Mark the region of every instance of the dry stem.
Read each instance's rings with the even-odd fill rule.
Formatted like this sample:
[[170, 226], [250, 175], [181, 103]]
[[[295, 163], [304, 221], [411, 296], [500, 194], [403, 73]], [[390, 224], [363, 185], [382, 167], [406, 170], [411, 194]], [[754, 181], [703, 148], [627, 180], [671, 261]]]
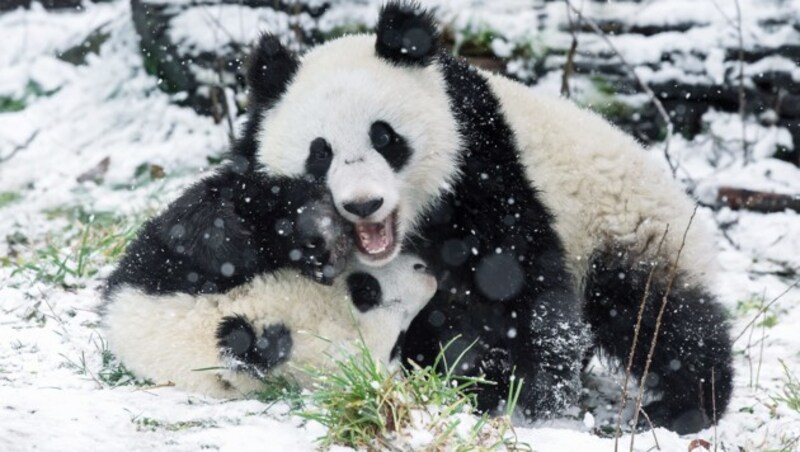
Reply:
[[670, 142], [672, 137], [674, 128], [667, 112], [662, 103], [650, 87], [643, 81], [617, 48], [595, 21], [584, 16], [569, 0], [565, 0], [570, 9], [577, 15], [579, 20], [587, 23], [590, 27], [606, 44], [617, 57], [623, 65], [631, 74], [651, 101], [655, 106], [666, 127], [667, 131], [663, 153], [672, 173], [673, 178], [676, 177], [678, 167], [671, 157], [669, 153]]
[[[662, 300], [661, 306], [657, 316], [653, 335], [644, 370], [640, 380], [639, 391], [636, 401], [636, 409], [633, 421], [634, 428], [638, 423], [639, 413], [640, 413], [645, 383], [656, 347], [661, 324], [673, 283], [677, 274], [678, 263], [686, 242], [687, 235], [695, 217], [697, 212], [697, 207], [695, 207], [684, 231], [681, 243], [674, 261], [670, 270], [668, 283], [664, 294]], [[633, 451], [635, 436], [635, 428], [631, 435], [630, 451]]]
[[784, 296], [792, 289], [800, 284], [800, 277], [795, 282], [788, 286], [784, 291], [761, 308], [742, 330], [733, 341], [733, 344], [740, 339], [747, 331], [757, 320], [760, 316], [764, 313], [774, 304], [778, 301]]
[[578, 44], [576, 29], [580, 28], [580, 19], [577, 24], [573, 22], [569, 3], [567, 0], [567, 17], [572, 38], [571, 44], [567, 56], [562, 73], [561, 88], [561, 95], [566, 98], [570, 98], [571, 95], [569, 83], [569, 79], [574, 71], [574, 60]]
[[[628, 394], [628, 385], [632, 371], [632, 367], [637, 346], [643, 315], [653, 276], [658, 265], [658, 262], [652, 262], [637, 316], [637, 320], [635, 325], [633, 338], [626, 368], [624, 382], [622, 386], [622, 392], [615, 430], [615, 436], [614, 451], [618, 452], [618, 443], [621, 432], [621, 421]], [[669, 230], [669, 225], [667, 225], [657, 248], [656, 255], [660, 255], [661, 249]], [[645, 413], [646, 418], [649, 420]]]

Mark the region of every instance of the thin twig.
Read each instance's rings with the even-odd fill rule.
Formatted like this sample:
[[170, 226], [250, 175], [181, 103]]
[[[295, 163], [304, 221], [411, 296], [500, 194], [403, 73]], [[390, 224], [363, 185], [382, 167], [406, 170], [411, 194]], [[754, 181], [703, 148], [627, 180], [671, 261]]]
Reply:
[[16, 146], [8, 155], [4, 157], [0, 157], [0, 163], [3, 163], [9, 160], [16, 154], [20, 151], [26, 149], [34, 140], [39, 134], [40, 130], [35, 130], [25, 142], [21, 144]]
[[717, 452], [718, 437], [717, 432], [717, 421], [716, 406], [715, 373], [715, 367], [712, 366], [711, 373], [711, 378], [712, 400], [712, 416], [714, 432], [714, 452]]
[[738, 86], [739, 114], [741, 122], [741, 138], [745, 165], [750, 162], [751, 157], [746, 136], [745, 114], [746, 106], [746, 99], [744, 85], [744, 51], [741, 9], [739, 0], [734, 0], [736, 12], [736, 19], [735, 21], [729, 16], [725, 12], [716, 0], [711, 0], [712, 3], [730, 27], [736, 30], [738, 38], [738, 64], [739, 68], [738, 81]]
[[225, 117], [228, 130], [229, 140], [232, 145], [235, 141], [235, 135], [232, 117], [232, 113], [230, 105], [229, 105], [224, 83], [223, 78], [222, 60], [217, 58], [216, 70], [218, 78], [219, 88], [222, 99], [222, 113]]
[[569, 7], [569, 3], [567, 1], [567, 17], [572, 38], [571, 44], [568, 52], [562, 73], [561, 88], [561, 95], [566, 98], [570, 98], [571, 95], [569, 83], [569, 79], [574, 71], [574, 60], [577, 49], [578, 43], [576, 29], [580, 29], [580, 21], [576, 24], [573, 20]]
[[766, 336], [766, 311], [762, 317], [762, 334], [760, 346], [758, 365], [756, 371], [755, 388], [759, 388], [760, 375], [763, 359], [764, 347]]
[[[624, 382], [622, 388], [622, 392], [615, 430], [614, 452], [618, 452], [618, 442], [621, 435], [621, 426], [622, 416], [627, 399], [628, 393], [628, 385], [632, 371], [632, 367], [639, 337], [643, 316], [653, 277], [659, 262], [652, 262], [650, 271], [647, 278], [644, 291], [637, 316], [637, 320], [634, 329], [633, 340], [630, 351], [626, 368]], [[667, 225], [657, 248], [656, 255], [660, 255], [661, 249], [669, 230], [669, 225]]]
[[[748, 336], [748, 341], [746, 346], [744, 350], [744, 353], [748, 363], [749, 380], [748, 387], [751, 388], [753, 387], [753, 377], [752, 346], [753, 335], [755, 331], [755, 327], [750, 328], [750, 332]], [[761, 313], [761, 310], [765, 304], [765, 295], [766, 294], [762, 293], [760, 304], [757, 313], [757, 317], [760, 317]]]
[[[654, 442], [654, 448], [661, 451], [660, 447], [655, 430], [654, 426], [649, 416], [643, 408], [640, 411], [641, 413], [644, 417], [648, 425], [653, 436]], [[648, 449], [652, 451], [653, 448]]]
[[582, 15], [581, 11], [575, 8], [569, 0], [565, 0], [570, 9], [577, 15], [579, 20], [587, 23], [594, 33], [600, 37], [617, 57], [625, 68], [628, 70], [654, 105], [665, 124], [667, 131], [663, 153], [672, 173], [673, 178], [676, 177], [677, 170], [678, 168], [669, 153], [670, 142], [673, 134], [673, 125], [666, 110], [661, 102], [653, 91], [639, 76], [631, 64], [629, 64], [622, 54], [595, 21]]
[[[644, 369], [640, 380], [639, 391], [636, 401], [636, 409], [633, 421], [633, 426], [637, 425], [643, 397], [645, 383], [657, 344], [660, 329], [668, 301], [672, 286], [676, 278], [679, 260], [685, 245], [687, 236], [697, 212], [698, 209], [696, 205], [684, 231], [681, 243], [674, 261], [670, 270], [669, 277], [666, 290], [663, 296], [661, 306], [657, 316], [655, 326], [651, 343]], [[635, 428], [631, 435], [630, 451], [633, 451], [635, 436]]]
[[740, 339], [746, 332], [757, 320], [759, 316], [767, 310], [784, 296], [792, 289], [797, 286], [800, 282], [800, 277], [795, 282], [788, 286], [784, 291], [761, 308], [754, 318], [750, 320], [750, 321], [737, 336], [733, 341], [733, 344]]
[[736, 11], [736, 26], [738, 37], [738, 61], [739, 67], [738, 82], [739, 112], [741, 124], [741, 136], [744, 160], [746, 166], [751, 160], [750, 150], [747, 142], [745, 117], [746, 111], [746, 100], [744, 84], [744, 48], [742, 26], [742, 17], [740, 4], [739, 0], [734, 0]]

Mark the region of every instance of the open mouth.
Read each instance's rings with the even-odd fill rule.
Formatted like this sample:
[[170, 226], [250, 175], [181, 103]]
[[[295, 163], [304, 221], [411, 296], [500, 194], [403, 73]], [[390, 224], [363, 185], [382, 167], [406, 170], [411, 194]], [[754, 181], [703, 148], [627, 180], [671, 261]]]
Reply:
[[355, 238], [356, 246], [363, 255], [371, 260], [381, 260], [391, 255], [394, 251], [397, 245], [397, 210], [394, 210], [384, 221], [377, 223], [355, 223]]

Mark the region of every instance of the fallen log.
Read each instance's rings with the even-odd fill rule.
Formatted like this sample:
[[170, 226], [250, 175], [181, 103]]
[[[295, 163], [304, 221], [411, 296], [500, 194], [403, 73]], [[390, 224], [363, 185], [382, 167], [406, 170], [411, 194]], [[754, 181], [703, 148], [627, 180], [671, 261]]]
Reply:
[[790, 209], [800, 213], [800, 193], [795, 195], [763, 192], [723, 186], [718, 189], [717, 202], [718, 206], [726, 206], [732, 209], [737, 210], [742, 209], [765, 213], [780, 212]]

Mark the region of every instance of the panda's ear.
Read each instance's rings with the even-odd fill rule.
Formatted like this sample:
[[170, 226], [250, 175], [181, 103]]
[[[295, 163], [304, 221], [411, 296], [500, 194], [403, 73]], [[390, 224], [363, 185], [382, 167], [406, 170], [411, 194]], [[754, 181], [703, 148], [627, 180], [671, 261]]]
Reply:
[[273, 102], [281, 97], [298, 68], [299, 64], [295, 55], [282, 45], [279, 39], [273, 35], [266, 33], [261, 35], [250, 56], [247, 71], [247, 81], [251, 94], [251, 103], [268, 104]]
[[437, 29], [437, 24], [432, 14], [414, 1], [401, 0], [388, 2], [381, 10], [376, 31], [376, 51], [379, 56], [394, 63], [409, 66], [426, 66], [432, 62], [439, 49], [439, 33]]

